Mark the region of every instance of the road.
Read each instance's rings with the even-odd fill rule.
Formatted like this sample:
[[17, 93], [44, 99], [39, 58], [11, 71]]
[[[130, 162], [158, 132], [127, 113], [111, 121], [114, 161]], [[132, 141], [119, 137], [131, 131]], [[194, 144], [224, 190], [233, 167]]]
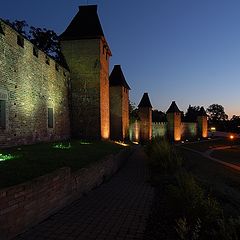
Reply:
[[231, 168], [231, 167], [209, 158], [208, 154], [206, 153], [199, 152], [195, 150], [190, 150], [186, 147], [180, 146], [178, 148], [180, 149], [184, 157], [184, 164], [185, 168], [195, 176], [220, 202], [224, 206], [224, 210], [231, 215], [240, 215], [240, 173], [238, 169]]

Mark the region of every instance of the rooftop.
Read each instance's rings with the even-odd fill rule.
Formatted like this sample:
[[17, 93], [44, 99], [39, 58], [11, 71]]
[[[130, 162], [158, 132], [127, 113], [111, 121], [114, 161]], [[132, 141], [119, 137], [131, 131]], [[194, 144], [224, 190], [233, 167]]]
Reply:
[[180, 113], [181, 112], [175, 102], [176, 101], [172, 101], [172, 102], [169, 108], [166, 113]]
[[152, 108], [152, 106], [149, 98], [148, 93], [144, 93], [144, 94], [138, 106], [138, 107], [142, 108], [140, 107], [147, 107]]
[[109, 78], [109, 82], [110, 86], [122, 86], [130, 90], [130, 88], [126, 81], [120, 65], [115, 65], [111, 73]]
[[205, 107], [201, 107], [199, 112], [199, 116], [207, 116], [207, 114], [204, 108]]
[[99, 38], [104, 37], [104, 35], [100, 21], [97, 12], [97, 5], [89, 5], [85, 6], [80, 6], [78, 12], [73, 19], [65, 31], [60, 35], [60, 39], [63, 40], [75, 40], [87, 38]]

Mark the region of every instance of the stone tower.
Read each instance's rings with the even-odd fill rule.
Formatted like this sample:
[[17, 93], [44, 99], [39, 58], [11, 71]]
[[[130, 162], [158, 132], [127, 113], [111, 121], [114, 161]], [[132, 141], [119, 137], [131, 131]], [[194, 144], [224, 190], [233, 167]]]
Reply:
[[170, 139], [176, 141], [180, 141], [181, 139], [181, 112], [177, 106], [175, 102], [176, 101], [173, 101], [170, 106], [166, 113], [167, 113], [168, 129], [168, 135]]
[[140, 120], [140, 141], [146, 141], [151, 140], [152, 136], [152, 106], [149, 98], [148, 93], [144, 93], [144, 94], [138, 106], [138, 112]]
[[110, 120], [111, 132], [110, 130], [111, 135], [111, 139], [118, 140], [123, 140], [127, 138], [128, 137], [129, 125], [129, 92], [130, 88], [126, 81], [120, 65], [115, 65], [112, 71], [109, 79], [110, 91]]
[[72, 133], [73, 137], [88, 138], [108, 139], [110, 135], [110, 119], [109, 96], [109, 59], [111, 55], [111, 52], [106, 40], [98, 17], [96, 5], [89, 5], [87, 6], [80, 6], [78, 12], [71, 22], [70, 24], [60, 37], [61, 49], [70, 70], [71, 84], [71, 117]]
[[198, 126], [198, 136], [204, 138], [206, 138], [208, 135], [208, 126], [207, 115], [205, 109], [202, 107], [201, 106], [199, 114], [197, 118]]

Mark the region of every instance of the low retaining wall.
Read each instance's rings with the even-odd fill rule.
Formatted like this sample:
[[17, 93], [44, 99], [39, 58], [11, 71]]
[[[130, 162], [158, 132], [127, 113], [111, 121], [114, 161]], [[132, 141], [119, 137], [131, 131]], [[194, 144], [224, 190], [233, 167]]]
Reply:
[[100, 161], [94, 163], [86, 168], [81, 169], [75, 172], [71, 172], [70, 168], [65, 167], [47, 175], [32, 180], [32, 181], [4, 189], [0, 189], [0, 239], [5, 240], [10, 239], [34, 225], [45, 219], [58, 210], [77, 199], [83, 194], [100, 185], [106, 178], [110, 178], [120, 167], [126, 160], [129, 157], [131, 150], [127, 149], [122, 151], [116, 155], [111, 155], [106, 157]]

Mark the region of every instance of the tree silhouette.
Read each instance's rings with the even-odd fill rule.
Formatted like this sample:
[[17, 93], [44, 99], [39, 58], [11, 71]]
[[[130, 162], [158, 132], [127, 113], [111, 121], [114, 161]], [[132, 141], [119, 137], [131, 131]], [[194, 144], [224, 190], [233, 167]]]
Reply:
[[30, 32], [30, 41], [41, 50], [53, 57], [59, 57], [60, 48], [59, 39], [57, 35], [54, 31], [50, 30], [48, 30], [45, 28], [36, 28], [31, 26], [30, 29], [29, 34]]
[[200, 110], [200, 106], [193, 106], [189, 105], [189, 106], [186, 113], [184, 117], [184, 121], [189, 122], [193, 122], [197, 121], [197, 118], [199, 114]]
[[228, 119], [228, 115], [225, 113], [224, 108], [222, 105], [217, 104], [213, 104], [211, 105], [207, 108], [207, 112], [209, 116], [209, 119], [213, 122], [224, 121]]
[[65, 67], [67, 67], [66, 62], [60, 50], [60, 43], [58, 35], [52, 30], [49, 30], [45, 28], [42, 28], [30, 26], [23, 20], [16, 20], [11, 22], [10, 20], [5, 20], [5, 22], [18, 32], [20, 34], [27, 38], [30, 41], [38, 48], [53, 58]]

